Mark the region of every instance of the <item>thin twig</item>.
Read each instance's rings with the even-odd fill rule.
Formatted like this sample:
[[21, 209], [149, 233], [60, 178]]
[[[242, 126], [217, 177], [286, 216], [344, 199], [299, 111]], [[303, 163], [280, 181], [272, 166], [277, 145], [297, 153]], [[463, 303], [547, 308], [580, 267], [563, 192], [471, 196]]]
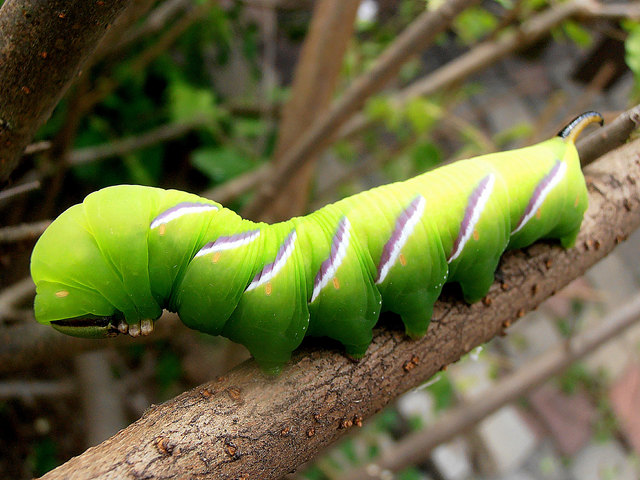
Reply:
[[4, 202], [7, 200], [22, 194], [30, 192], [39, 189], [41, 185], [40, 181], [37, 180], [29, 182], [23, 184], [0, 191], [0, 203]]
[[240, 175], [230, 180], [219, 186], [204, 191], [200, 195], [206, 198], [209, 198], [221, 203], [227, 203], [235, 199], [266, 179], [274, 167], [270, 164], [266, 163], [246, 173]]
[[173, 123], [161, 126], [143, 133], [137, 136], [133, 136], [106, 143], [101, 145], [74, 150], [70, 155], [68, 161], [69, 165], [79, 165], [101, 160], [112, 157], [125, 155], [133, 151], [143, 149], [164, 142], [178, 138], [196, 129], [203, 127], [213, 121], [209, 118], [199, 117], [185, 123]]
[[51, 141], [39, 141], [34, 143], [28, 144], [23, 153], [24, 156], [31, 155], [44, 152], [51, 148]]
[[126, 32], [119, 41], [110, 47], [107, 53], [111, 53], [115, 51], [119, 51], [142, 38], [147, 37], [159, 31], [172, 21], [184, 10], [192, 4], [192, 0], [166, 0], [148, 14], [147, 18], [142, 25]]
[[156, 322], [153, 335], [145, 336], [135, 339], [126, 335], [113, 339], [96, 340], [84, 339], [63, 335], [50, 327], [38, 324], [34, 318], [32, 322], [4, 327], [0, 326], [0, 374], [21, 371], [43, 363], [50, 362], [54, 359], [66, 358], [79, 352], [102, 349], [106, 347], [149, 343], [168, 338], [184, 327], [176, 315], [166, 312]]
[[31, 240], [39, 237], [50, 224], [51, 220], [46, 220], [29, 224], [22, 224], [0, 228], [0, 244], [7, 243], [12, 243], [25, 240]]
[[379, 479], [382, 471], [396, 472], [427, 459], [434, 448], [460, 434], [503, 406], [523, 396], [550, 378], [560, 373], [576, 361], [584, 357], [605, 343], [623, 333], [640, 320], [640, 295], [636, 295], [633, 299], [609, 314], [596, 326], [574, 337], [569, 344], [563, 343], [538, 356], [521, 369], [496, 383], [479, 398], [462, 404], [446, 412], [438, 421], [421, 431], [406, 436], [391, 448], [385, 450], [379, 459], [343, 475], [339, 480], [358, 480]]
[[35, 286], [31, 278], [32, 277], [27, 277], [22, 280], [17, 282], [1, 291], [0, 292], [0, 320], [3, 320], [6, 312], [11, 312], [16, 305], [24, 301], [35, 294]]
[[103, 351], [85, 352], [75, 357], [74, 363], [79, 382], [79, 390], [81, 395], [85, 429], [86, 447], [92, 446], [99, 443], [115, 433], [127, 424], [123, 408], [123, 402], [116, 387], [108, 357], [107, 352]]
[[75, 385], [69, 381], [41, 381], [31, 380], [27, 381], [17, 380], [13, 381], [9, 380], [0, 381], [0, 400], [6, 400], [14, 398], [19, 398], [25, 401], [32, 401], [37, 397], [44, 397], [50, 399], [54, 399], [61, 396], [69, 396], [76, 393]]

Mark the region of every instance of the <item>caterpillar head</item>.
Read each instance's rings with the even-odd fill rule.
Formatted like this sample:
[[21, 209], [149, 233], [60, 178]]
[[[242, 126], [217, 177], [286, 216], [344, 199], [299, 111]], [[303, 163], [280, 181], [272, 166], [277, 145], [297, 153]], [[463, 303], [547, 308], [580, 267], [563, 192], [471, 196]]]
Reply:
[[[120, 265], [108, 242], [94, 234], [94, 225], [88, 220], [85, 205], [81, 204], [70, 208], [53, 222], [36, 244], [31, 258], [31, 273], [36, 286], [35, 311], [36, 319], [43, 324], [48, 324], [63, 333], [78, 337], [97, 338], [113, 336], [119, 333], [128, 333], [134, 336], [151, 333], [153, 327], [153, 320], [161, 314], [161, 308], [150, 295], [140, 295], [139, 288], [130, 288], [131, 276], [136, 276], [137, 262], [133, 257], [128, 266]], [[131, 239], [130, 247], [135, 251], [135, 241]]]
[[87, 196], [83, 202], [68, 209], [51, 224], [36, 244], [31, 259], [31, 273], [36, 286], [35, 311], [36, 319], [41, 323], [50, 325], [66, 334], [80, 337], [97, 338], [126, 333], [132, 336], [145, 335], [152, 332], [155, 319], [161, 315], [163, 307], [168, 305], [176, 282], [182, 275], [189, 261], [199, 246], [199, 231], [206, 228], [222, 207], [216, 203], [187, 193], [140, 186], [121, 185], [104, 189]]

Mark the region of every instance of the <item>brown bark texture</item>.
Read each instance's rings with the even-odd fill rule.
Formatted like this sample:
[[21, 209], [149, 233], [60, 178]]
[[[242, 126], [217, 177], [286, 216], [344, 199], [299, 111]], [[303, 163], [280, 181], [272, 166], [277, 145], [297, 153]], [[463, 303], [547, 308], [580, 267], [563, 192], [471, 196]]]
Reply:
[[86, 59], [91, 54], [114, 20], [131, 0], [6, 0], [0, 10], [0, 184], [6, 180], [18, 163], [21, 154], [40, 126], [46, 121]]
[[359, 362], [349, 361], [340, 351], [307, 347], [297, 353], [278, 378], [266, 378], [252, 361], [246, 362], [225, 376], [195, 388], [161, 405], [150, 408], [143, 417], [108, 440], [45, 475], [46, 479], [71, 478], [159, 478], [274, 479], [294, 470], [328, 445], [349, 432], [400, 394], [417, 386], [476, 346], [504, 333], [508, 326], [598, 261], [640, 225], [640, 139], [608, 154], [587, 169], [590, 203], [576, 246], [566, 251], [552, 243], [538, 243], [525, 249], [505, 254], [496, 274], [497, 280], [483, 301], [469, 305], [449, 295], [437, 303], [431, 327], [423, 339], [411, 342], [398, 328], [378, 328], [366, 356]]

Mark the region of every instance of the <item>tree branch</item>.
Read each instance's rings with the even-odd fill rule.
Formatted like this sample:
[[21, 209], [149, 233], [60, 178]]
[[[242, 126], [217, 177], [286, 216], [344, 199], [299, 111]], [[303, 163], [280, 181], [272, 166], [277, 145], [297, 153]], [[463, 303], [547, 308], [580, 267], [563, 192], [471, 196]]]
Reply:
[[98, 1], [76, 0], [6, 0], [0, 10], [0, 182], [5, 181], [16, 166], [24, 149], [39, 127], [45, 122], [88, 56], [92, 53], [100, 39], [104, 36], [111, 23], [131, 0], [106, 0]]
[[137, 478], [141, 476], [161, 478], [187, 474], [194, 478], [278, 478], [294, 469], [379, 410], [395, 397], [419, 384], [478, 345], [503, 332], [508, 326], [603, 257], [640, 225], [640, 143], [640, 139], [621, 147], [587, 169], [591, 203], [575, 248], [564, 250], [556, 245], [540, 243], [505, 255], [497, 273], [501, 281], [493, 285], [485, 300], [470, 306], [457, 299], [445, 298], [437, 303], [432, 324], [426, 336], [411, 342], [401, 332], [388, 329], [376, 329], [374, 340], [363, 360], [357, 363], [348, 360], [339, 352], [309, 347], [297, 353], [278, 378], [265, 378], [253, 361], [245, 363], [222, 378], [205, 384], [150, 410], [139, 420], [111, 438], [45, 475], [44, 479], [73, 478]]
[[584, 357], [613, 338], [626, 332], [628, 328], [636, 324], [640, 316], [640, 295], [636, 295], [633, 299], [602, 319], [596, 327], [585, 331], [529, 361], [525, 367], [498, 381], [478, 399], [461, 404], [445, 413], [442, 417], [422, 431], [409, 434], [391, 448], [385, 451], [377, 461], [353, 470], [340, 477], [340, 480], [364, 480], [378, 478], [370, 473], [385, 471], [399, 471], [411, 465], [415, 465], [427, 459], [434, 448], [462, 433], [498, 409], [530, 392], [550, 378], [560, 373], [576, 361]]
[[136, 136], [132, 136], [116, 140], [92, 147], [87, 147], [75, 150], [70, 153], [68, 160], [68, 165], [79, 165], [105, 159], [111, 157], [124, 155], [133, 151], [141, 149], [180, 137], [191, 131], [205, 126], [212, 123], [211, 118], [197, 117], [188, 122], [165, 124]]

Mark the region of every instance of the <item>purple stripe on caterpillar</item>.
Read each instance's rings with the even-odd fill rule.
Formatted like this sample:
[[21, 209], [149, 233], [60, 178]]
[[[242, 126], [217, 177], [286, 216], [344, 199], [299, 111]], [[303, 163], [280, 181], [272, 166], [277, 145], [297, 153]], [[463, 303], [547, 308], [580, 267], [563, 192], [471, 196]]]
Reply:
[[482, 179], [478, 185], [473, 191], [469, 197], [468, 203], [457, 237], [454, 242], [451, 253], [446, 262], [450, 263], [460, 255], [466, 244], [471, 237], [492, 192], [495, 182], [495, 177], [492, 173]]
[[399, 216], [394, 229], [389, 239], [383, 249], [378, 268], [378, 275], [375, 283], [379, 284], [384, 281], [389, 271], [401, 254], [402, 249], [411, 235], [424, 212], [426, 201], [422, 195], [418, 195]]
[[173, 207], [170, 208], [158, 215], [150, 224], [150, 229], [154, 229], [169, 222], [177, 219], [185, 215], [199, 213], [209, 211], [216, 211], [220, 209], [215, 205], [191, 202], [182, 202]]
[[[275, 259], [272, 263], [267, 264], [254, 278], [245, 291], [250, 291], [268, 282], [273, 279], [287, 262], [294, 250], [294, 245], [297, 235], [297, 234], [294, 228], [287, 237], [279, 249]], [[270, 290], [266, 293], [270, 294]]]
[[520, 231], [535, 214], [541, 206], [548, 195], [559, 183], [565, 174], [567, 166], [566, 163], [556, 160], [556, 162], [548, 174], [538, 183], [528, 204], [516, 227], [511, 233], [512, 235]]
[[329, 282], [332, 277], [334, 277], [346, 254], [350, 238], [350, 223], [346, 217], [343, 217], [339, 224], [336, 232], [333, 237], [330, 254], [326, 260], [322, 263], [320, 268], [314, 279], [314, 285], [312, 297], [310, 301], [313, 303], [321, 291]]
[[221, 236], [213, 242], [209, 242], [201, 248], [195, 256], [196, 258], [207, 254], [238, 248], [254, 241], [260, 236], [260, 230], [252, 230], [228, 236]]

